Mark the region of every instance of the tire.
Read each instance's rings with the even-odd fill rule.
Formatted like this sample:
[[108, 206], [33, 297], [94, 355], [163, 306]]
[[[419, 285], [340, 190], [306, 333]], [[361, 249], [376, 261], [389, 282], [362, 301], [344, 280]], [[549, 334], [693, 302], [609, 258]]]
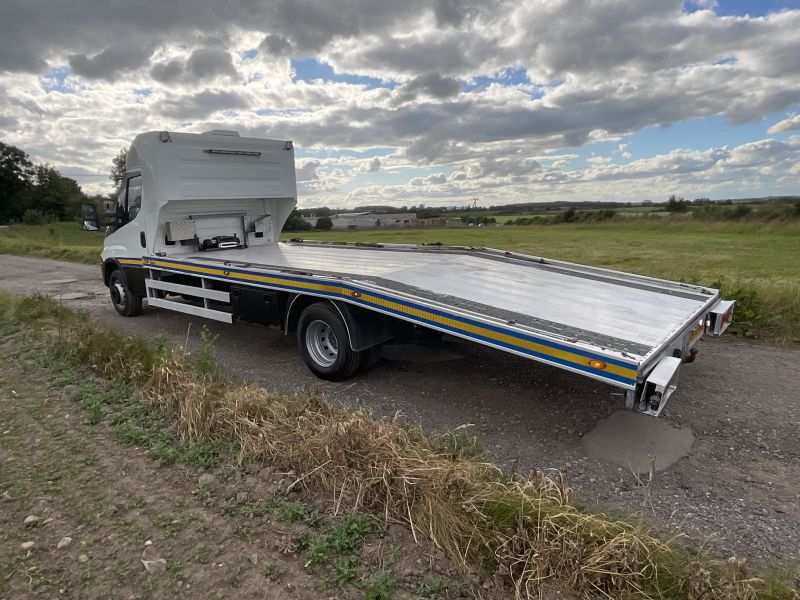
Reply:
[[361, 370], [364, 371], [372, 368], [381, 358], [382, 348], [383, 344], [378, 344], [362, 352], [363, 356]]
[[119, 270], [114, 270], [109, 278], [109, 287], [112, 303], [116, 311], [121, 315], [127, 317], [132, 317], [140, 314], [142, 310], [142, 298], [136, 295], [132, 294], [123, 273]]
[[316, 303], [307, 307], [301, 314], [298, 322], [297, 335], [298, 343], [304, 360], [311, 371], [319, 378], [331, 381], [336, 381], [348, 378], [357, 372], [363, 361], [363, 352], [354, 352], [349, 345], [349, 338], [345, 324], [340, 315], [331, 305], [324, 303]]

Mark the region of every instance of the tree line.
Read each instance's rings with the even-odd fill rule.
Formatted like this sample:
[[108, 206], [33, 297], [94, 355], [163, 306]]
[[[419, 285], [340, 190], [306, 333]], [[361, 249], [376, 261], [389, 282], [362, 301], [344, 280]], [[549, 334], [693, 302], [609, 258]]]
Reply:
[[51, 164], [34, 164], [26, 152], [15, 146], [0, 142], [0, 223], [22, 222], [32, 224], [38, 224], [43, 222], [78, 218], [82, 204], [88, 199], [75, 180], [64, 176]]

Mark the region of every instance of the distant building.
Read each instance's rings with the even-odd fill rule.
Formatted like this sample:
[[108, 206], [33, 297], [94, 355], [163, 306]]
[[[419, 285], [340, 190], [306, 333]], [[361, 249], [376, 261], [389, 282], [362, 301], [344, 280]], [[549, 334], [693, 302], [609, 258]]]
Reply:
[[[333, 229], [342, 230], [413, 227], [416, 221], [416, 213], [406, 213], [386, 214], [367, 212], [361, 212], [357, 213], [342, 213], [329, 216], [333, 224]], [[302, 217], [307, 221], [312, 224], [312, 226], [316, 224], [318, 217]]]
[[[398, 228], [449, 227], [463, 227], [464, 223], [459, 218], [441, 217], [418, 219], [416, 213], [390, 213], [359, 212], [355, 213], [343, 213], [330, 215], [334, 230], [345, 230]], [[304, 216], [303, 219], [315, 226], [319, 217]]]

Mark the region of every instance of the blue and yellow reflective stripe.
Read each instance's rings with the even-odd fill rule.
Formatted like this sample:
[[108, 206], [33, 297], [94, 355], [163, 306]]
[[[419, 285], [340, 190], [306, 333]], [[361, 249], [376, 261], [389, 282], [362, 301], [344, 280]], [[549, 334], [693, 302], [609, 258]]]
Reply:
[[[340, 298], [365, 306], [375, 308], [400, 316], [404, 316], [425, 324], [433, 325], [470, 338], [537, 358], [552, 362], [629, 386], [636, 384], [638, 364], [604, 356], [582, 349], [460, 316], [360, 288], [350, 284], [335, 282], [321, 282], [298, 276], [265, 274], [231, 267], [214, 267], [157, 258], [147, 258], [140, 262], [145, 266], [214, 277], [237, 282], [243, 282], [290, 291], [304, 291], [324, 296]], [[599, 368], [589, 365], [596, 360], [605, 363], [605, 368]]]
[[117, 258], [118, 262], [122, 265], [127, 266], [142, 266], [142, 259], [122, 258]]

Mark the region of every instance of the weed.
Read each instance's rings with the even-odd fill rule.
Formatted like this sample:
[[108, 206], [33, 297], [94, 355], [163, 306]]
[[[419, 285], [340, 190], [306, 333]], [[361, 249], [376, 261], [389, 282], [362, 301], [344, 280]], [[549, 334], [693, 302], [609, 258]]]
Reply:
[[385, 565], [392, 565], [396, 563], [399, 559], [402, 553], [402, 549], [398, 544], [392, 544], [386, 549], [383, 560]]
[[220, 368], [215, 355], [214, 347], [217, 337], [211, 334], [205, 324], [200, 331], [200, 347], [191, 355], [195, 369], [201, 374], [210, 375], [214, 375], [218, 373]]
[[148, 431], [142, 427], [134, 423], [127, 421], [125, 421], [116, 426], [116, 430], [118, 434], [124, 442], [139, 447], [147, 446], [150, 440], [150, 435]]
[[250, 519], [261, 518], [272, 512], [273, 508], [266, 502], [260, 499], [248, 504], [244, 508], [245, 515]]
[[181, 451], [181, 455], [184, 462], [191, 467], [206, 469], [210, 469], [217, 465], [219, 461], [219, 454], [214, 444], [208, 441], [202, 440], [195, 443], [189, 444], [183, 447]]
[[150, 456], [159, 461], [160, 466], [166, 466], [174, 464], [181, 454], [172, 442], [164, 440], [159, 440], [154, 444], [150, 450]]
[[454, 430], [446, 433], [442, 437], [442, 442], [444, 447], [444, 451], [454, 460], [467, 459], [480, 459], [485, 455], [485, 451], [477, 437], [468, 435], [466, 424]]
[[351, 553], [357, 551], [363, 543], [364, 536], [374, 530], [375, 521], [370, 517], [362, 513], [352, 512], [347, 515], [338, 523], [333, 528], [326, 536], [327, 545], [336, 553], [340, 554], [347, 553]]
[[278, 500], [277, 502], [280, 519], [286, 522], [293, 523], [303, 521], [306, 517], [306, 511], [303, 504], [296, 502]]
[[464, 581], [446, 581], [433, 575], [428, 575], [420, 584], [417, 592], [417, 596], [424, 599], [439, 600], [446, 598], [459, 597], [464, 597], [468, 595], [469, 587]]
[[192, 559], [196, 562], [200, 564], [209, 564], [211, 561], [211, 550], [206, 547], [200, 547], [193, 553]]
[[314, 528], [318, 527], [326, 521], [324, 515], [317, 510], [313, 510], [315, 511], [307, 512], [303, 518], [303, 522], [308, 526]]
[[220, 504], [219, 511], [221, 515], [226, 516], [230, 516], [234, 515], [238, 506], [238, 501], [234, 498], [230, 498], [225, 500]]
[[355, 555], [347, 555], [345, 556], [340, 556], [335, 558], [332, 567], [335, 580], [340, 585], [344, 585], [354, 580], [357, 575], [357, 571], [360, 563], [359, 557]]
[[265, 578], [274, 583], [278, 583], [282, 581], [285, 576], [286, 572], [283, 568], [272, 562], [268, 561], [265, 562], [263, 567], [262, 572]]
[[305, 543], [304, 554], [306, 561], [305, 566], [313, 566], [322, 564], [326, 557], [329, 547], [327, 541], [324, 536], [309, 536], [306, 545]]
[[436, 599], [444, 597], [448, 590], [448, 586], [445, 581], [437, 577], [429, 575], [423, 581], [420, 585], [418, 590], [418, 594], [421, 598]]
[[384, 569], [380, 569], [373, 574], [369, 579], [362, 580], [361, 584], [364, 590], [366, 600], [388, 600], [393, 597], [396, 584], [394, 578], [390, 572]]
[[186, 524], [178, 519], [173, 519], [168, 516], [163, 516], [155, 519], [154, 524], [159, 527], [165, 536], [170, 538], [175, 537], [185, 528]]

